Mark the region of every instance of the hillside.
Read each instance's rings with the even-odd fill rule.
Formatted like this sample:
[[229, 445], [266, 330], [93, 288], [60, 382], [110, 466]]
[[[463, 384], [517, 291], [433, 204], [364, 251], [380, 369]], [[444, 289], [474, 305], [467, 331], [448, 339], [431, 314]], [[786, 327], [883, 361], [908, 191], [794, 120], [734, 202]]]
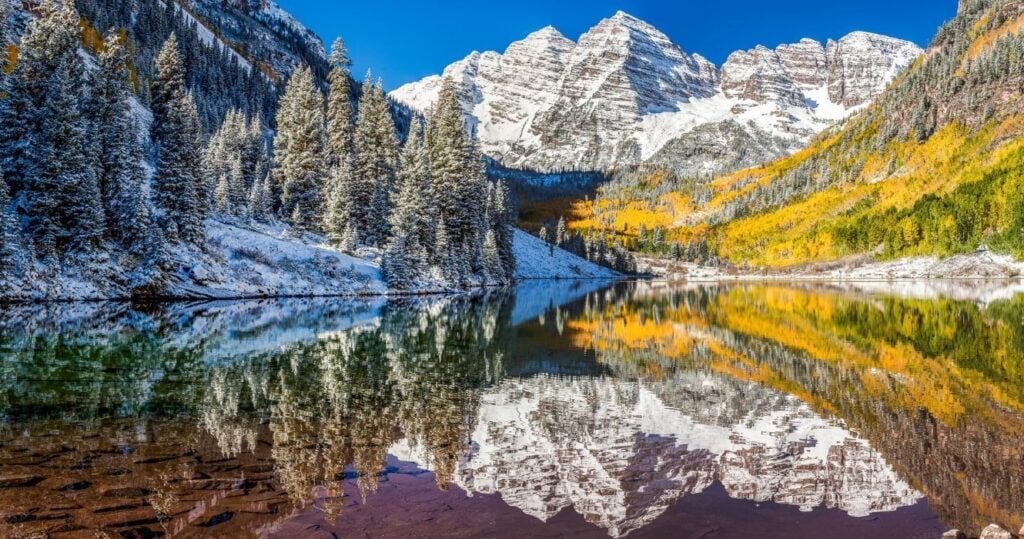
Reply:
[[[757, 167], [710, 179], [688, 180], [654, 169], [631, 170], [632, 182], [614, 182], [593, 201], [575, 204], [570, 228], [604, 234], [640, 249], [703, 262], [727, 262], [737, 266], [783, 268], [824, 261], [854, 259], [889, 259], [917, 255], [945, 256], [969, 252], [985, 244], [996, 251], [1024, 257], [1022, 178], [1024, 163], [1024, 105], [1020, 90], [1024, 75], [1024, 3], [1013, 0], [980, 0], [961, 4], [957, 17], [940, 28], [929, 49], [874, 104], [839, 126], [820, 135], [807, 148], [791, 156]], [[642, 227], [656, 232], [644, 237]], [[656, 235], [661, 239], [653, 245], [649, 237]]]

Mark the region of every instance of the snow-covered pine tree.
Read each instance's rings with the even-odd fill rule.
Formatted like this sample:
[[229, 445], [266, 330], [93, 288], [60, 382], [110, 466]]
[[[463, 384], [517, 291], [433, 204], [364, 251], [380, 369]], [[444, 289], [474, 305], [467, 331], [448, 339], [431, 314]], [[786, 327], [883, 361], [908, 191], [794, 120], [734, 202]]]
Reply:
[[[488, 232], [493, 232], [496, 247], [502, 271], [498, 274], [491, 274], [503, 283], [511, 282], [514, 277], [515, 260], [513, 246], [513, 229], [515, 216], [507, 188], [504, 181], [489, 182], [488, 188], [487, 201]], [[485, 261], [487, 260], [486, 243], [485, 244]]]
[[210, 140], [204, 152], [204, 173], [207, 178], [215, 180], [214, 202], [218, 212], [227, 216], [241, 216], [247, 213], [249, 192], [257, 169], [260, 165], [262, 138], [255, 140], [250, 123], [240, 110], [231, 110], [227, 114], [223, 123]]
[[149, 210], [142, 188], [145, 177], [139, 127], [131, 111], [131, 92], [126, 49], [118, 34], [112, 33], [105, 41], [98, 68], [93, 74], [91, 88], [85, 108], [92, 140], [91, 154], [103, 202], [108, 235], [129, 251], [140, 253], [149, 249], [147, 243], [153, 239]]
[[[105, 228], [101, 197], [87, 149], [87, 127], [81, 110], [84, 67], [76, 47], [67, 50], [58, 58], [47, 87], [44, 101], [38, 112], [44, 120], [39, 131], [34, 134], [34, 173], [25, 188], [30, 231], [39, 230], [41, 235], [33, 234], [41, 254], [48, 255], [65, 250], [87, 253], [97, 245]], [[55, 13], [56, 31], [64, 33], [73, 40], [77, 40], [78, 18], [73, 9], [65, 7]]]
[[330, 178], [328, 182], [326, 206], [324, 216], [323, 228], [328, 237], [336, 246], [340, 246], [344, 241], [346, 232], [352, 224], [349, 215], [349, 196], [348, 189], [351, 182], [350, 164], [348, 160], [342, 159], [331, 169]]
[[304, 65], [295, 71], [289, 80], [284, 95], [281, 100], [277, 117], [278, 131], [275, 140], [275, 176], [281, 182], [282, 200], [282, 215], [290, 216], [295, 226], [308, 229], [318, 228], [321, 223], [320, 214], [322, 202], [322, 192], [327, 174], [324, 157], [325, 139], [323, 95], [317, 87], [310, 68]]
[[151, 130], [151, 136], [159, 152], [159, 144], [170, 137], [172, 129], [178, 125], [171, 117], [187, 93], [186, 84], [186, 75], [177, 34], [172, 32], [161, 48], [155, 59], [155, 79], [151, 90], [153, 119]]
[[202, 174], [197, 174], [201, 169], [200, 129], [197, 109], [191, 96], [185, 90], [184, 84], [185, 74], [176, 39], [173, 34], [165, 44], [156, 60], [157, 75], [153, 85], [154, 105], [154, 122], [153, 133], [157, 154], [157, 164], [153, 183], [155, 203], [163, 210], [159, 222], [167, 238], [174, 238], [189, 243], [199, 243], [204, 237], [204, 220], [208, 205], [209, 191]]
[[102, 204], [85, 146], [86, 127], [81, 113], [84, 66], [78, 52], [78, 16], [73, 7], [53, 1], [45, 1], [39, 8], [39, 17], [31, 22], [22, 42], [19, 61], [5, 86], [7, 96], [0, 111], [0, 161], [17, 204], [27, 216], [29, 233], [44, 258], [52, 258], [66, 247], [75, 251], [88, 251], [99, 241], [103, 227]]
[[488, 229], [485, 234], [485, 238], [483, 246], [483, 253], [485, 269], [487, 275], [493, 282], [502, 283], [507, 283], [507, 278], [506, 271], [503, 265], [498, 248], [496, 236], [494, 229]]
[[340, 247], [341, 250], [346, 253], [355, 253], [358, 247], [360, 240], [357, 225], [350, 219], [346, 224], [341, 240]]
[[475, 150], [465, 131], [461, 108], [458, 101], [455, 83], [447, 78], [443, 83], [439, 98], [432, 111], [428, 122], [427, 137], [432, 194], [439, 213], [437, 222], [445, 225], [449, 243], [459, 268], [468, 268], [466, 272], [483, 270], [482, 248], [484, 237], [482, 209], [484, 205], [486, 178], [481, 157]]
[[514, 249], [514, 235], [517, 212], [506, 182], [502, 180], [497, 180], [494, 185], [493, 206], [492, 214], [495, 221], [494, 226], [498, 248], [507, 281], [511, 282], [515, 279], [516, 259]]
[[248, 193], [259, 180], [261, 184], [263, 179], [267, 174], [269, 163], [269, 157], [266, 139], [264, 135], [262, 118], [258, 115], [247, 120], [246, 131], [243, 143], [242, 160], [242, 170], [244, 181], [244, 188]]
[[[399, 180], [403, 189], [411, 192], [413, 213], [415, 217], [416, 242], [423, 248], [429, 262], [436, 233], [434, 227], [437, 214], [431, 191], [430, 168], [425, 129], [422, 121], [417, 118], [412, 121], [409, 130], [409, 134], [403, 148], [400, 161]], [[393, 218], [392, 227], [397, 226]]]
[[371, 85], [369, 72], [363, 86], [363, 94], [360, 104], [355, 137], [356, 156], [352, 187], [350, 191], [351, 211], [367, 244], [379, 246], [385, 245], [388, 238], [390, 201], [390, 195], [396, 182], [398, 163], [398, 142], [394, 123], [388, 102], [380, 82]]
[[567, 231], [564, 216], [560, 216], [556, 226], [555, 237], [555, 241], [556, 245], [560, 246], [564, 244], [567, 239]]
[[466, 170], [467, 174], [460, 186], [458, 204], [455, 209], [458, 216], [458, 225], [462, 228], [465, 247], [464, 257], [472, 273], [482, 273], [485, 269], [483, 247], [487, 229], [490, 228], [487, 212], [487, 197], [489, 182], [487, 177], [484, 159], [474, 138], [468, 146]]
[[19, 225], [13, 211], [6, 183], [0, 179], [0, 281], [21, 267], [25, 261], [25, 255], [21, 238]]
[[272, 193], [269, 184], [269, 179], [265, 176], [258, 176], [254, 181], [250, 189], [248, 200], [248, 211], [250, 218], [260, 222], [268, 222], [274, 208], [271, 201]]
[[422, 240], [423, 235], [432, 230], [426, 218], [427, 167], [422, 124], [414, 121], [402, 153], [400, 177], [401, 182], [399, 191], [393, 200], [394, 204], [390, 218], [392, 234], [383, 257], [382, 270], [389, 285], [400, 289], [407, 288], [418, 279], [426, 275], [428, 267]]
[[343, 161], [353, 160], [355, 131], [349, 68], [352, 64], [343, 41], [339, 36], [333, 43], [329, 60], [331, 68], [328, 76], [329, 86], [327, 101], [327, 168], [332, 171]]

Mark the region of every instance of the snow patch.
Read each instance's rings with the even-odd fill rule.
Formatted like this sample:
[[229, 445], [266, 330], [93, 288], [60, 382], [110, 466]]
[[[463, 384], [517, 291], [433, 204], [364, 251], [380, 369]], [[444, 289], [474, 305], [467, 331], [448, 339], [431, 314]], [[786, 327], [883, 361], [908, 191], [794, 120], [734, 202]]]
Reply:
[[610, 269], [595, 264], [557, 247], [553, 247], [549, 244], [517, 228], [514, 233], [514, 252], [516, 259], [515, 279], [520, 280], [531, 279], [619, 279], [622, 275]]

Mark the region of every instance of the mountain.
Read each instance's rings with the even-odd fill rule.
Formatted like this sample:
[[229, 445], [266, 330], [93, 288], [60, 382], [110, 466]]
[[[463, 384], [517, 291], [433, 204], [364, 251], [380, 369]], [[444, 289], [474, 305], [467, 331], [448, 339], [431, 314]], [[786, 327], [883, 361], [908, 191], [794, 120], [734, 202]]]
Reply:
[[[990, 249], [1024, 258], [1024, 203], [1021, 171], [1024, 167], [1024, 4], [1018, 0], [976, 0], [960, 2], [958, 15], [939, 29], [926, 53], [860, 113], [817, 137], [807, 148], [791, 156], [709, 181], [682, 181], [640, 172], [641, 177], [610, 187], [598, 195], [599, 202], [576, 204], [570, 229], [601, 229], [621, 242], [636, 242], [639, 232], [657, 222], [665, 241], [650, 249], [664, 254], [678, 247], [682, 256], [699, 262], [726, 262], [736, 266], [783, 268], [821, 264], [843, 267], [879, 259], [888, 260], [916, 256], [948, 256]], [[847, 83], [827, 85], [829, 91], [851, 105], [873, 90], [869, 86]], [[761, 93], [788, 100], [790, 88], [777, 83]], [[629, 193], [623, 187], [641, 184], [649, 188]], [[799, 65], [809, 65], [815, 55], [803, 54]], [[631, 208], [628, 215], [615, 208]]]
[[509, 46], [504, 53], [475, 52], [446, 68], [442, 76], [432, 76], [396, 89], [391, 96], [417, 110], [426, 111], [437, 98], [443, 77], [451, 77], [459, 84], [463, 109], [478, 134], [484, 151], [507, 166], [543, 170], [602, 170], [645, 162], [664, 163], [687, 175], [731, 170], [787, 154], [803, 146], [814, 134], [871, 101], [922, 50], [909, 42], [859, 31], [825, 45], [809, 39], [771, 49], [762, 46], [732, 54], [721, 68], [697, 54], [688, 54], [655, 27], [621, 11], [595, 25], [575, 42], [548, 26]]

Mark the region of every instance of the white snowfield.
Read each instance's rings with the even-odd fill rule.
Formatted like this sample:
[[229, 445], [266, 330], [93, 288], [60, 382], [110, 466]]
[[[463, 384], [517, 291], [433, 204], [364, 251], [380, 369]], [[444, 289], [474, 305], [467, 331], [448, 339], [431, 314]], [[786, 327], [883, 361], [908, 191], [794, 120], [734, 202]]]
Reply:
[[516, 260], [515, 278], [519, 280], [534, 279], [613, 279], [620, 278], [621, 274], [604, 267], [595, 264], [559, 248], [555, 247], [521, 230], [517, 229], [514, 236], [514, 249]]

